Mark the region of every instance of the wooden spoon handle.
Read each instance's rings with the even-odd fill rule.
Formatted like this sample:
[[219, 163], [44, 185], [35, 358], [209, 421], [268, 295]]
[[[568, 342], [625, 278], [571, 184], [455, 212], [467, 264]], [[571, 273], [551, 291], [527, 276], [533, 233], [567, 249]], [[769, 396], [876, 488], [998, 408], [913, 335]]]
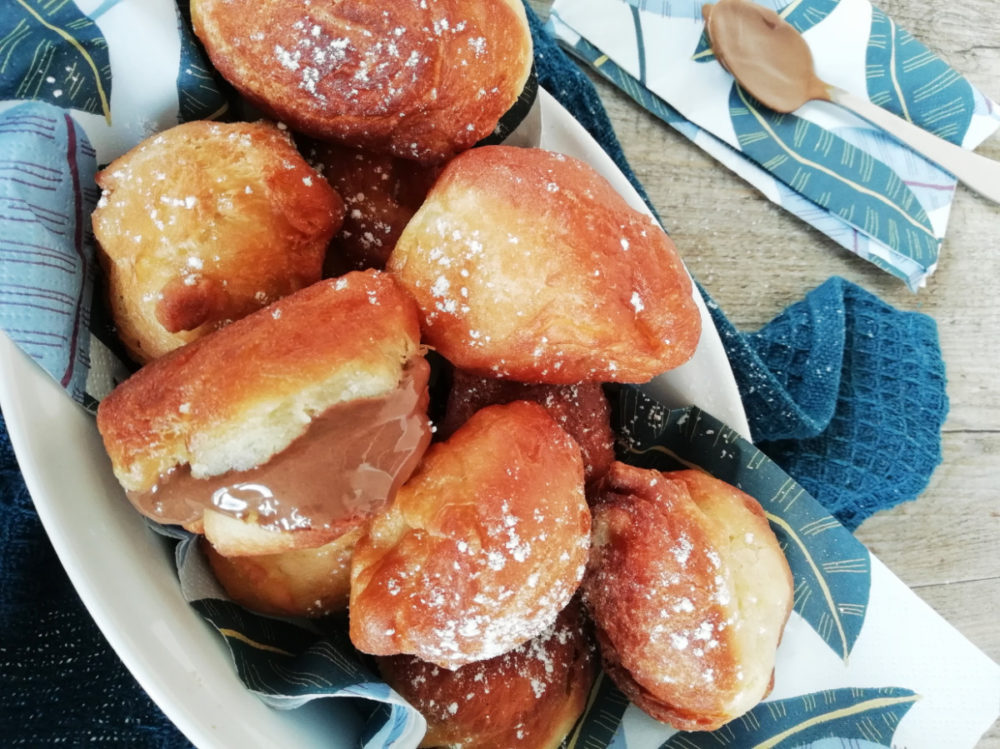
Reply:
[[831, 101], [850, 110], [879, 127], [936, 164], [975, 191], [992, 201], [1000, 203], [1000, 162], [986, 158], [940, 138], [870, 102], [834, 86], [828, 86], [828, 93]]

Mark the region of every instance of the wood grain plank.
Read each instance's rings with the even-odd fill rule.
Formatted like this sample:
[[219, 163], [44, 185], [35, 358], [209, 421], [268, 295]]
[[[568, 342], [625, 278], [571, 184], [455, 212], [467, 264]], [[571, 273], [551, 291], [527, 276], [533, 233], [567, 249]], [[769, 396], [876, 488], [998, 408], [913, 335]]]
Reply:
[[[920, 498], [869, 518], [857, 531], [856, 536], [909, 586], [915, 588], [974, 580], [996, 580], [1000, 585], [1000, 554], [996, 548], [1000, 537], [1000, 505], [997, 501], [997, 466], [1000, 461], [1000, 441], [995, 433], [947, 432], [943, 441], [944, 462], [934, 474], [927, 489]], [[993, 623], [997, 636], [989, 655], [1000, 661], [1000, 628]]]

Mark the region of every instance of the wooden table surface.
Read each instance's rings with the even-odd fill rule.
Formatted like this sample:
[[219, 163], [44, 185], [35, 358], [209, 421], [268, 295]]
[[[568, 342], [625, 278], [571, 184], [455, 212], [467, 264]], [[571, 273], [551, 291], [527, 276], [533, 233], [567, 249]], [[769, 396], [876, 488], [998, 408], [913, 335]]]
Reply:
[[[937, 271], [916, 295], [898, 281], [850, 253], [776, 205], [610, 85], [594, 78], [627, 156], [691, 270], [737, 326], [748, 331], [761, 327], [787, 306], [834, 274], [853, 281], [900, 309], [924, 312], [936, 321], [947, 371], [950, 412], [943, 430], [943, 460], [920, 498], [868, 519], [857, 532], [858, 538], [911, 588], [992, 659], [1000, 661], [1000, 375], [1000, 208], [960, 186]], [[995, 100], [1000, 99], [1000, 3], [996, 0], [955, 0], [929, 3], [925, 0], [877, 0], [877, 5]], [[993, 135], [977, 152], [1000, 161], [1000, 135]], [[983, 737], [980, 748], [1000, 749], [1000, 722]], [[541, 17], [546, 17], [551, 0], [530, 0]]]

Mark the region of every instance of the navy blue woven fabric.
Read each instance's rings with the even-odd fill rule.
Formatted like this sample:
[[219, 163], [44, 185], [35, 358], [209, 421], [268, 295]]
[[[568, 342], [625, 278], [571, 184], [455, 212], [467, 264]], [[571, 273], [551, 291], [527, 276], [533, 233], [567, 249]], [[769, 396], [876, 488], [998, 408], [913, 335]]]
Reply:
[[35, 512], [16, 463], [3, 417], [0, 413], [0, 746], [38, 747], [59, 744], [70, 746], [91, 745], [122, 747], [185, 747], [190, 745], [150, 700], [118, 659], [82, 605], [51, 546]]
[[[944, 370], [934, 322], [924, 315], [899, 312], [863, 290], [840, 279], [831, 279], [755, 334], [739, 333], [709, 298], [709, 304], [736, 373], [756, 442], [851, 529], [872, 513], [918, 496], [940, 459], [940, 428], [947, 411]], [[38, 522], [19, 472], [0, 415], [0, 742], [5, 746], [81, 745], [163, 747], [187, 746], [187, 742], [149, 700], [108, 647], [75, 594]], [[537, 19], [531, 14], [539, 82], [585, 125], [640, 191], [591, 82], [542, 31]]]
[[852, 531], [871, 514], [919, 496], [941, 459], [941, 428], [948, 411], [945, 370], [934, 321], [924, 314], [899, 311], [858, 286], [834, 276], [754, 334], [742, 334], [733, 327], [714, 303], [709, 306], [733, 367], [756, 444]]

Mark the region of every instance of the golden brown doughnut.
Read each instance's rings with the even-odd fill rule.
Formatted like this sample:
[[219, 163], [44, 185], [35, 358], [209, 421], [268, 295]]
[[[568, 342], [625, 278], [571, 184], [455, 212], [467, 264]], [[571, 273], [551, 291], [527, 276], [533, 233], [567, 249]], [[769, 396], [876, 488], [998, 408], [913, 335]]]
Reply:
[[373, 268], [382, 269], [404, 227], [422, 203], [440, 170], [438, 166], [426, 166], [413, 161], [342, 146], [328, 142], [313, 141], [303, 148], [308, 160], [343, 198], [345, 205], [345, 215], [343, 225], [332, 241], [326, 262], [326, 272], [334, 276], [350, 270]]
[[[330, 542], [384, 504], [415, 466], [429, 440], [426, 386], [429, 370], [419, 343], [416, 313], [411, 299], [384, 273], [369, 271], [320, 282], [146, 365], [100, 403], [97, 421], [114, 473], [140, 511], [158, 522], [207, 526], [216, 515], [233, 516], [235, 531], [225, 526], [210, 539], [222, 554], [259, 554]], [[232, 538], [235, 549], [225, 547], [225, 538]], [[204, 509], [215, 510], [202, 521]]]
[[481, 409], [447, 441], [431, 445], [417, 471], [399, 491], [393, 504], [374, 518], [355, 550], [351, 571], [350, 636], [357, 649], [376, 655], [410, 654], [449, 669], [502, 654], [527, 641], [549, 626], [575, 593], [583, 573], [589, 543], [590, 513], [583, 494], [583, 467], [578, 446], [538, 404], [520, 401]]
[[435, 436], [446, 439], [476, 412], [485, 406], [519, 400], [535, 401], [545, 407], [549, 414], [580, 446], [585, 468], [585, 478], [588, 489], [605, 474], [614, 459], [614, 445], [615, 437], [610, 424], [610, 407], [601, 385], [597, 383], [580, 383], [572, 385], [556, 385], [528, 384], [492, 378], [484, 378], [454, 369], [444, 417], [439, 425]]
[[458, 367], [480, 375], [563, 385], [586, 381], [643, 382], [686, 361], [693, 354], [700, 336], [700, 316], [692, 295], [692, 284], [669, 238], [651, 218], [629, 207], [604, 179], [582, 161], [539, 149], [496, 146], [472, 149], [448, 163], [422, 206], [404, 230], [386, 266], [414, 296], [420, 306], [425, 340]]
[[502, 115], [514, 104], [528, 79], [532, 63], [532, 42], [521, 0], [392, 0], [316, 0], [305, 5], [274, 0], [197, 0], [191, 4], [193, 26], [218, 71], [255, 105], [304, 134], [428, 163], [444, 159], [475, 144], [493, 131]]
[[792, 605], [792, 578], [785, 558], [759, 504], [743, 492], [698, 470], [664, 473], [613, 463], [594, 513], [592, 551], [583, 588], [584, 601], [594, 620], [605, 670], [628, 698], [651, 716], [682, 730], [713, 730], [748, 711], [769, 693], [773, 679], [775, 652]]
[[533, 639], [506, 654], [449, 671], [411, 656], [391, 656], [377, 659], [380, 672], [389, 685], [422, 713], [429, 723], [421, 747], [523, 747], [527, 749], [556, 749], [583, 711], [596, 673], [596, 659], [588, 625], [578, 603], [575, 599], [560, 615], [553, 625]]
[[203, 540], [203, 545], [213, 573], [231, 599], [243, 607], [265, 614], [279, 616], [321, 617], [347, 610], [350, 584], [350, 561], [354, 546], [361, 534], [363, 525], [359, 525], [330, 543], [314, 548], [298, 549], [272, 554], [227, 557], [220, 554], [207, 540]]
[[267, 123], [218, 123], [190, 122], [153, 136], [113, 162], [96, 176], [103, 193], [93, 216], [93, 227], [107, 279], [112, 315], [128, 352], [142, 364], [320, 279], [328, 241], [342, 224], [343, 206], [338, 195], [297, 152], [286, 133]]

